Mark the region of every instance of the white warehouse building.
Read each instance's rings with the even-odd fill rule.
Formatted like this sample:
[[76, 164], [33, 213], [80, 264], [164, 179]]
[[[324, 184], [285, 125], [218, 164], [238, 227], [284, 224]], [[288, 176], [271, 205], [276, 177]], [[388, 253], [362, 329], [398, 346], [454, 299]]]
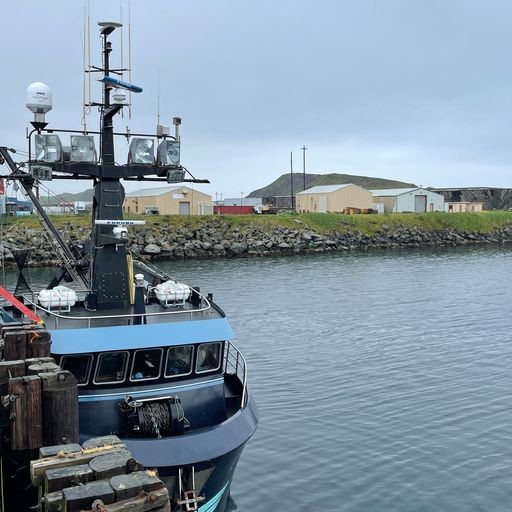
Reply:
[[445, 211], [445, 203], [444, 196], [423, 188], [399, 188], [397, 189], [385, 189], [371, 190], [374, 203], [384, 204], [384, 213], [397, 212], [424, 212]]

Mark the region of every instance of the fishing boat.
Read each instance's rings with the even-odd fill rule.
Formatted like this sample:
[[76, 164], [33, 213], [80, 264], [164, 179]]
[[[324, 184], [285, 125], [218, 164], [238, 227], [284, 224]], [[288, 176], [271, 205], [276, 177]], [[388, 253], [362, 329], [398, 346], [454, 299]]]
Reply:
[[[27, 290], [16, 297], [44, 322], [52, 337], [52, 354], [61, 367], [75, 374], [79, 391], [79, 420], [80, 442], [92, 437], [114, 434], [120, 437], [133, 455], [144, 467], [156, 469], [169, 490], [174, 510], [210, 512], [224, 510], [230, 499], [230, 486], [237, 462], [246, 443], [254, 433], [258, 422], [257, 409], [248, 387], [248, 369], [243, 355], [233, 343], [234, 334], [224, 312], [214, 301], [211, 293], [205, 294], [144, 262], [133, 260], [127, 247], [131, 231], [143, 221], [123, 220], [124, 180], [202, 183], [180, 164], [180, 118], [174, 118], [174, 135], [159, 125], [156, 135], [114, 132], [114, 116], [126, 106], [127, 92], [142, 92], [141, 88], [112, 76], [121, 71], [111, 68], [109, 58], [113, 47], [108, 37], [121, 24], [104, 21], [99, 24], [102, 42], [102, 65], [89, 70], [101, 74], [103, 99], [93, 105], [99, 107], [101, 126], [99, 132], [49, 129], [45, 116], [51, 108], [51, 92], [44, 83], [31, 84], [27, 92], [27, 106], [34, 114], [33, 128], [29, 135], [29, 162], [15, 162], [9, 148], [0, 146], [0, 158], [9, 168], [8, 178], [17, 181], [40, 215], [43, 227], [51, 236], [62, 267], [45, 290]], [[40, 181], [58, 179], [92, 180], [94, 191], [91, 245], [82, 250], [64, 240], [39, 202], [35, 189]], [[114, 135], [129, 139], [130, 148], [127, 165], [118, 165], [114, 155]], [[17, 320], [15, 310], [6, 307], [2, 313], [3, 321]], [[62, 145], [59, 133], [71, 137], [69, 149]], [[100, 139], [99, 159], [95, 156], [95, 135]], [[155, 142], [158, 146], [156, 159], [154, 153]]]

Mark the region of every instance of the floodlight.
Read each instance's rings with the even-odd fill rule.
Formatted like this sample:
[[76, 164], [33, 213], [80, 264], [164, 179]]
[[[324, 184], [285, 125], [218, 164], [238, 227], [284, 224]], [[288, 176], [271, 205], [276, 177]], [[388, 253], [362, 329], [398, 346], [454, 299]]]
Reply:
[[45, 162], [55, 162], [62, 161], [63, 154], [61, 141], [57, 135], [49, 134], [35, 134], [35, 160]]
[[36, 164], [29, 164], [29, 170], [30, 174], [38, 181], [52, 181], [52, 167]]
[[153, 165], [154, 161], [154, 142], [152, 139], [134, 138], [131, 142], [129, 147], [128, 164], [146, 164]]
[[92, 136], [80, 135], [71, 135], [71, 147], [70, 160], [73, 162], [84, 162], [97, 163], [97, 156], [94, 143], [94, 139]]
[[158, 145], [157, 156], [157, 161], [158, 165], [173, 166], [179, 166], [180, 162], [180, 143], [175, 141], [168, 140], [164, 140]]
[[185, 177], [185, 171], [182, 169], [172, 169], [174, 170], [169, 170], [167, 174], [167, 182], [170, 183], [176, 183], [183, 182]]

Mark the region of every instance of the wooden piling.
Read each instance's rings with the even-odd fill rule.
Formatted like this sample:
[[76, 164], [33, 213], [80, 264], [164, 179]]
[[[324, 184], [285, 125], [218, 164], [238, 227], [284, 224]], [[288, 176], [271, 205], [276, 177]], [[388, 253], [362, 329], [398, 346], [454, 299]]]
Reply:
[[39, 448], [43, 443], [42, 420], [41, 385], [41, 379], [37, 376], [27, 376], [14, 378], [9, 380], [8, 391], [10, 398], [11, 438], [11, 446], [13, 450], [22, 450]]
[[24, 376], [26, 373], [26, 368], [24, 360], [15, 360], [13, 361], [0, 361], [0, 396], [4, 396], [8, 394], [8, 382], [10, 378], [15, 378]]
[[6, 332], [4, 336], [4, 359], [8, 361], [13, 360], [23, 360], [27, 358], [27, 333], [24, 331], [16, 331], [12, 332]]
[[[75, 377], [68, 371], [63, 370], [55, 373], [43, 373], [39, 374], [42, 380], [43, 422], [43, 440], [45, 445], [61, 444], [66, 443], [74, 443], [78, 442], [79, 435], [78, 426], [78, 390]], [[67, 421], [62, 421], [64, 417]]]

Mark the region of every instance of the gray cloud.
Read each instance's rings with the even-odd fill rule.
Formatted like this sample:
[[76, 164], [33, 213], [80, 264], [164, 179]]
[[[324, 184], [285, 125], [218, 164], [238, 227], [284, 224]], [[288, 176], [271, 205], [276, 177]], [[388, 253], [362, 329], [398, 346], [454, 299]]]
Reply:
[[[159, 90], [161, 116], [183, 115], [183, 153], [195, 175], [209, 176], [215, 184], [208, 191], [250, 190], [263, 186], [287, 170], [290, 149], [294, 151], [300, 169], [300, 145], [308, 145], [308, 168], [315, 172], [352, 172], [432, 185], [509, 185], [511, 117], [511, 70], [509, 55], [512, 44], [508, 21], [512, 14], [512, 5], [505, 1], [445, 0], [358, 0], [279, 1], [193, 0], [185, 2], [157, 0], [150, 2], [131, 1], [133, 81], [146, 91], [134, 100], [132, 129], [154, 130]], [[56, 1], [44, 3], [29, 1], [13, 3], [9, 22], [0, 35], [0, 56], [6, 64], [1, 90], [6, 101], [2, 109], [0, 136], [6, 144], [24, 145], [24, 127], [30, 116], [23, 108], [25, 88], [31, 81], [43, 80], [53, 87], [55, 102], [50, 122], [61, 127], [78, 126], [81, 113], [81, 34], [83, 23], [83, 3]], [[93, 62], [98, 63], [96, 20], [119, 19], [119, 5], [91, 0]], [[116, 121], [119, 128], [127, 124], [127, 118]], [[128, 8], [126, 2], [122, 11], [126, 24]]]

